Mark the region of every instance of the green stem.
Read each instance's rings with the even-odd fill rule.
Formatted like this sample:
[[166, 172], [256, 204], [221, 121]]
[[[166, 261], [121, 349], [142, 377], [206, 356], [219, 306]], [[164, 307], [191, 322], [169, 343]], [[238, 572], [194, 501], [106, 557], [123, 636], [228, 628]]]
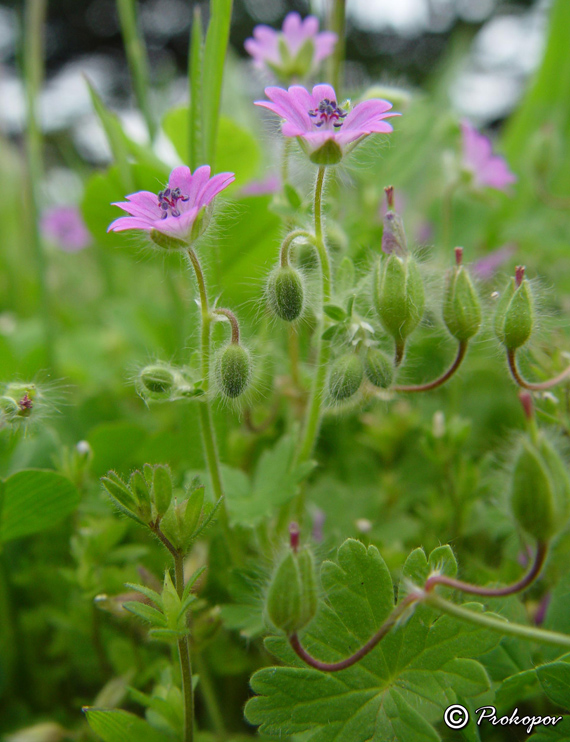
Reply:
[[338, 38], [333, 53], [329, 59], [329, 78], [334, 89], [337, 95], [337, 100], [341, 100], [340, 91], [343, 83], [342, 74], [342, 67], [345, 56], [346, 36], [345, 31], [346, 9], [346, 0], [333, 0], [330, 16], [329, 26], [330, 30], [336, 33]]
[[27, 195], [26, 200], [27, 215], [26, 220], [30, 226], [31, 240], [37, 267], [41, 310], [47, 366], [53, 369], [54, 363], [53, 343], [55, 335], [47, 282], [47, 263], [38, 226], [39, 214], [39, 191], [43, 176], [42, 135], [37, 114], [37, 106], [44, 76], [44, 27], [47, 9], [47, 0], [26, 0], [25, 11], [25, 32], [23, 48], [23, 66], [26, 85], [26, 107], [27, 131], [25, 139], [26, 157], [26, 184], [24, 189]]
[[217, 737], [221, 740], [227, 740], [227, 735], [222, 710], [221, 710], [211, 677], [205, 662], [201, 654], [195, 654], [195, 665], [199, 678], [198, 688], [204, 701], [207, 711], [215, 730]]
[[425, 595], [423, 602], [447, 614], [459, 619], [505, 635], [513, 636], [528, 640], [565, 648], [570, 648], [570, 635], [560, 633], [537, 628], [538, 627], [527, 626], [511, 623], [503, 619], [493, 617], [485, 613], [478, 613], [455, 604], [442, 598], [431, 591]]
[[[307, 409], [303, 434], [297, 462], [302, 463], [309, 460], [312, 454], [320, 426], [322, 402], [323, 402], [328, 363], [330, 355], [330, 344], [322, 339], [324, 324], [324, 313], [321, 311], [321, 318], [316, 330], [317, 338], [316, 371], [313, 381], [309, 403]], [[322, 279], [322, 304], [326, 305], [330, 301], [331, 293], [331, 267], [328, 252], [324, 241], [323, 232], [322, 201], [326, 170], [322, 165], [318, 170], [314, 194], [314, 223], [315, 233], [314, 244], [319, 257]]]
[[188, 78], [189, 82], [189, 107], [188, 130], [189, 154], [189, 164], [192, 171], [199, 165], [203, 163], [202, 126], [203, 107], [202, 102], [202, 69], [203, 47], [202, 20], [200, 5], [196, 4], [194, 8], [190, 39], [190, 46]]
[[292, 242], [299, 237], [304, 237], [312, 243], [316, 247], [316, 241], [314, 235], [303, 229], [296, 229], [289, 233], [284, 239], [281, 245], [280, 252], [280, 263], [281, 267], [288, 267], [289, 263], [289, 252]]
[[145, 119], [151, 142], [155, 137], [157, 129], [148, 96], [149, 86], [149, 72], [148, 61], [145, 46], [140, 34], [137, 19], [136, 0], [117, 0], [117, 5], [124, 45], [138, 105]]
[[[192, 670], [189, 639], [186, 635], [178, 640], [178, 650], [181, 668], [182, 684], [182, 688], [184, 703], [184, 729], [183, 738], [184, 742], [193, 742], [194, 736], [194, 700], [192, 682]], [[173, 555], [175, 568], [175, 584], [178, 595], [182, 597], [184, 590], [184, 557], [180, 552], [176, 551]]]
[[203, 396], [199, 403], [199, 412], [203, 444], [209, 473], [213, 490], [216, 500], [222, 499], [220, 510], [220, 520], [226, 536], [227, 543], [234, 561], [241, 561], [237, 545], [229, 528], [228, 517], [222, 482], [219, 456], [210, 402], [208, 398], [210, 371], [211, 340], [210, 335], [211, 317], [204, 274], [197, 255], [192, 247], [188, 246], [187, 253], [196, 277], [201, 307], [201, 367]]

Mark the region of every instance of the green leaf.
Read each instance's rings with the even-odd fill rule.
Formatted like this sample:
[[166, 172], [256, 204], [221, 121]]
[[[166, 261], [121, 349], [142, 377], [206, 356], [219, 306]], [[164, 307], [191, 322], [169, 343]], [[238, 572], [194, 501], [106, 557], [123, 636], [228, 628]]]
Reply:
[[216, 163], [216, 150], [221, 93], [226, 53], [229, 40], [232, 6], [232, 0], [210, 0], [210, 18], [205, 38], [203, 63], [202, 84], [203, 136], [205, 162], [214, 167]]
[[65, 477], [53, 471], [28, 469], [17, 473], [4, 480], [3, 487], [2, 507], [0, 513], [0, 542], [5, 542], [41, 531], [52, 527], [76, 508], [80, 499], [79, 493], [74, 485]]
[[561, 721], [554, 726], [540, 726], [535, 733], [529, 738], [529, 742], [567, 742], [570, 738], [570, 716], [564, 716]]
[[159, 593], [145, 586], [137, 584], [130, 583], [126, 583], [126, 587], [140, 593], [146, 597], [161, 609], [162, 609], [162, 598]]
[[233, 525], [237, 524], [252, 528], [268, 516], [275, 514], [278, 508], [290, 501], [295, 496], [297, 484], [313, 469], [313, 464], [309, 462], [292, 470], [291, 466], [295, 450], [295, 441], [292, 436], [285, 436], [270, 450], [265, 450], [260, 457], [252, 481], [241, 471], [224, 468], [222, 474], [224, 480], [230, 521]]
[[[482, 628], [464, 624], [447, 616], [437, 617], [432, 611], [419, 607], [407, 622], [393, 629], [374, 650], [355, 666], [337, 673], [323, 673], [307, 666], [293, 653], [284, 637], [271, 637], [266, 642], [267, 649], [288, 666], [263, 669], [254, 674], [251, 684], [258, 697], [251, 699], [246, 706], [246, 718], [267, 734], [283, 735], [307, 732], [306, 742], [331, 742], [343, 739], [352, 742], [435, 742], [439, 737], [432, 724], [441, 721], [443, 710], [460, 696], [473, 698], [487, 691], [491, 686], [486, 671], [476, 658], [493, 648], [501, 638]], [[349, 538], [338, 550], [338, 563], [324, 562], [321, 579], [328, 596], [316, 619], [302, 637], [303, 644], [310, 653], [324, 661], [337, 661], [351, 654], [375, 632], [394, 607], [394, 590], [388, 570], [377, 549]], [[416, 550], [407, 561], [407, 572], [430, 569], [424, 551]], [[439, 562], [449, 557], [451, 550], [444, 549], [433, 556]], [[476, 604], [470, 604], [470, 610], [483, 610]]]
[[151, 726], [144, 720], [130, 713], [120, 710], [107, 710], [84, 707], [84, 711], [91, 729], [105, 742], [152, 742], [164, 742], [168, 737], [163, 733]]
[[346, 319], [346, 314], [345, 310], [340, 307], [336, 305], [331, 304], [327, 304], [323, 306], [324, 313], [335, 321], [340, 322]]
[[154, 626], [162, 628], [166, 627], [166, 618], [162, 612], [153, 607], [138, 601], [128, 601], [123, 604], [123, 607], [128, 611], [141, 618]]
[[568, 662], [558, 661], [559, 662], [548, 663], [537, 668], [536, 672], [543, 691], [552, 702], [566, 709], [570, 709], [570, 665]]

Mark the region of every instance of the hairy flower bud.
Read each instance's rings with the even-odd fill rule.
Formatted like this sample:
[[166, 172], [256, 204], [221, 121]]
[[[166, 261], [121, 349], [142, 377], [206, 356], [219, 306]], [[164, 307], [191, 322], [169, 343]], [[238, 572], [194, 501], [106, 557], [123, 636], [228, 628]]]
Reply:
[[443, 306], [443, 318], [449, 332], [454, 337], [460, 342], [466, 342], [476, 334], [480, 329], [482, 317], [480, 301], [470, 276], [463, 266], [459, 265], [447, 273]]
[[266, 599], [266, 614], [271, 623], [277, 628], [289, 635], [293, 634], [306, 627], [316, 614], [317, 604], [316, 574], [313, 555], [307, 546], [296, 551], [290, 550], [278, 565], [271, 579]]
[[498, 302], [494, 322], [494, 326], [497, 337], [509, 351], [514, 351], [526, 343], [530, 336], [534, 325], [534, 303], [528, 282], [524, 277], [524, 268], [517, 268], [517, 275], [511, 281]]
[[[557, 505], [557, 495], [560, 488], [560, 484], [555, 484], [552, 470], [539, 447], [529, 439], [525, 437], [522, 442], [515, 462], [512, 474], [510, 495], [512, 511], [517, 521], [526, 532], [540, 542], [547, 542], [564, 523], [560, 519], [561, 513]], [[565, 498], [568, 493], [564, 492]]]
[[176, 376], [172, 369], [165, 365], [157, 364], [153, 364], [142, 369], [136, 381], [137, 392], [144, 399], [148, 399], [160, 401], [169, 399], [176, 387]]
[[218, 385], [223, 395], [230, 399], [234, 399], [238, 397], [244, 392], [248, 385], [251, 374], [251, 363], [248, 351], [237, 343], [228, 343], [221, 351], [218, 355], [216, 365], [216, 374]]
[[380, 388], [387, 388], [391, 385], [393, 377], [393, 366], [392, 361], [387, 355], [377, 348], [369, 348], [366, 354], [364, 364], [364, 368], [366, 376], [373, 385]]
[[417, 326], [423, 315], [425, 304], [425, 298], [423, 282], [417, 263], [411, 256], [401, 257], [393, 253], [378, 262], [373, 274], [373, 296], [374, 304], [382, 324], [387, 333], [393, 337], [397, 345], [401, 345]]
[[332, 399], [336, 402], [341, 402], [351, 397], [356, 393], [362, 382], [364, 373], [364, 369], [362, 361], [359, 356], [353, 353], [346, 353], [335, 360], [331, 367], [329, 379], [329, 392]]
[[302, 275], [298, 270], [290, 266], [279, 266], [270, 274], [266, 290], [269, 305], [274, 314], [286, 321], [291, 322], [295, 320], [302, 314], [305, 300], [305, 293]]

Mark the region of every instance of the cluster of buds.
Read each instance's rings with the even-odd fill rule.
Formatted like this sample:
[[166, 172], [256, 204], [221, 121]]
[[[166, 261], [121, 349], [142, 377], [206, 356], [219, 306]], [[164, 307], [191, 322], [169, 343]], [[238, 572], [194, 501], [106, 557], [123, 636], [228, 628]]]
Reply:
[[494, 321], [495, 334], [508, 351], [514, 352], [524, 345], [530, 338], [535, 322], [535, 315], [534, 302], [529, 282], [525, 277], [525, 267], [517, 266], [515, 274], [502, 294], [497, 305]]
[[143, 471], [134, 471], [127, 483], [112, 470], [101, 481], [109, 496], [120, 511], [140, 524], [148, 527], [159, 536], [165, 545], [181, 553], [186, 553], [192, 544], [212, 520], [219, 503], [214, 506], [204, 502], [204, 489], [195, 479], [180, 501], [174, 494], [171, 473], [168, 466], [145, 464]]

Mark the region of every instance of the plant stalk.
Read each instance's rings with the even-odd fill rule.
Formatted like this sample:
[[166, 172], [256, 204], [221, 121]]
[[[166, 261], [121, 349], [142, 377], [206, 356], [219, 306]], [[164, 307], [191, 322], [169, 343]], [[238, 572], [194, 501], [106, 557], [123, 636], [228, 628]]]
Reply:
[[[189, 636], [184, 636], [177, 641], [181, 669], [182, 683], [182, 688], [184, 703], [184, 725], [183, 738], [184, 742], [193, 742], [194, 738], [194, 698], [192, 680], [192, 671]], [[184, 557], [182, 553], [176, 551], [174, 555], [175, 575], [175, 584], [178, 595], [182, 597], [184, 590]]]

